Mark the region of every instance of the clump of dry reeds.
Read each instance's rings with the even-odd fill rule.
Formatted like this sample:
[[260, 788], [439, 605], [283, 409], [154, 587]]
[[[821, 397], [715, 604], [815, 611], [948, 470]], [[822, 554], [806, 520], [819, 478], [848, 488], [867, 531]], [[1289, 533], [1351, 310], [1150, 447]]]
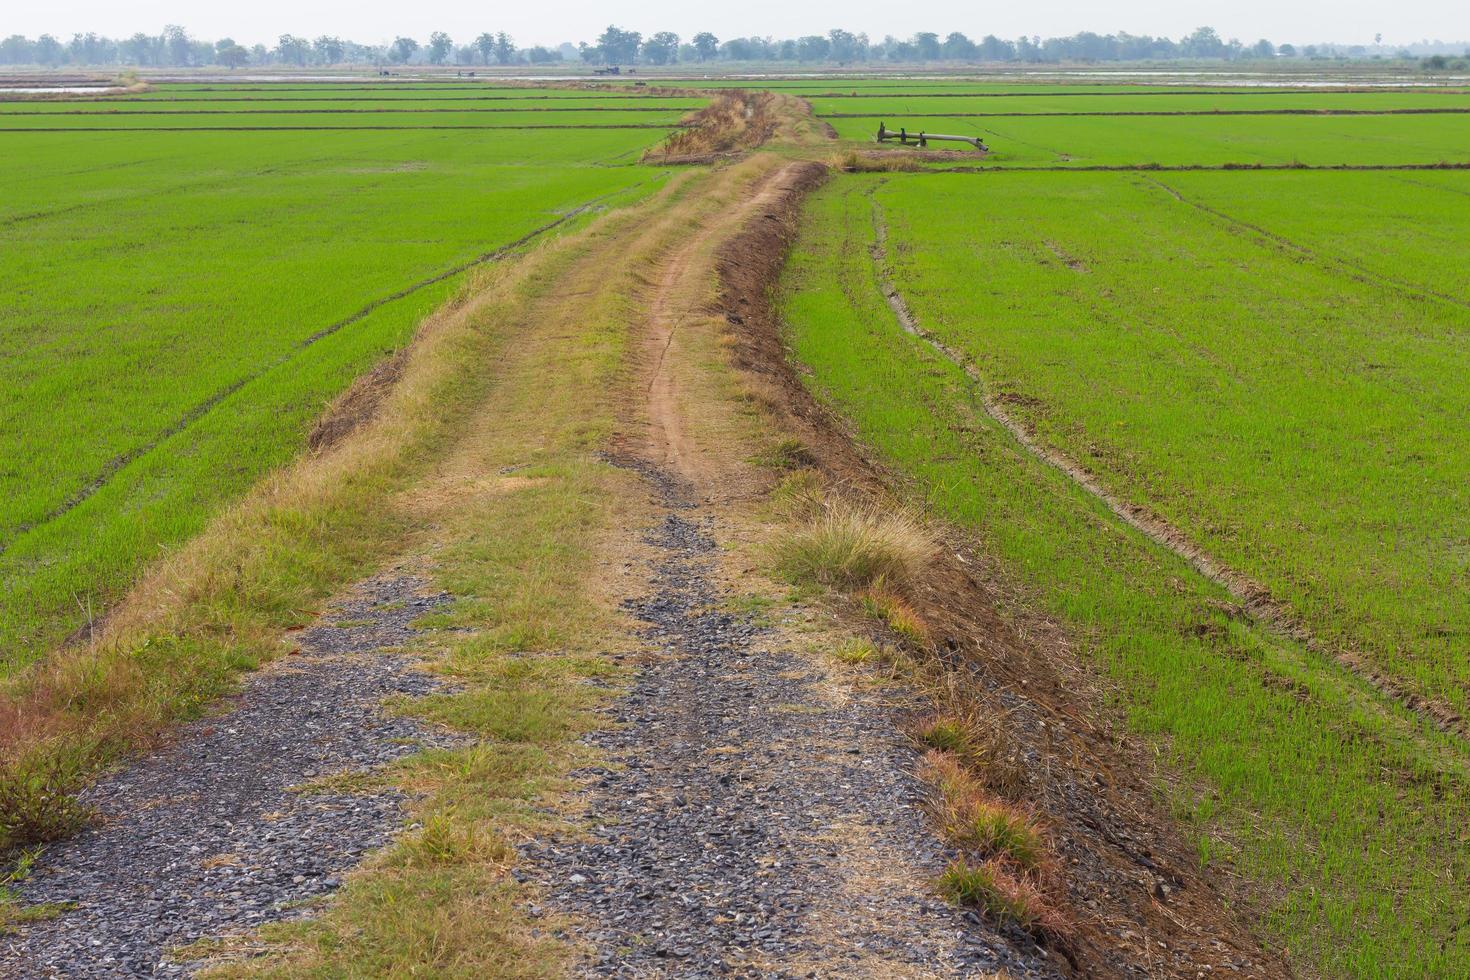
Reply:
[[777, 122], [771, 93], [743, 90], [730, 90], [722, 93], [688, 120], [689, 126], [673, 134], [659, 146], [644, 155], [645, 162], [697, 162], [728, 153], [760, 146], [774, 134]]

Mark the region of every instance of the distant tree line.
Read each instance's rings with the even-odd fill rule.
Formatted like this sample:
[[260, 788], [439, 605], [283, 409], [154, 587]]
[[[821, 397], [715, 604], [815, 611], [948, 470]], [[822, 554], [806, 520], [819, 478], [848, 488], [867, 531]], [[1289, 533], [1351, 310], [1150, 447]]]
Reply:
[[[311, 39], [283, 33], [274, 46], [237, 44], [231, 37], [212, 42], [194, 39], [182, 28], [172, 24], [156, 35], [138, 33], [126, 39], [112, 39], [92, 33], [76, 34], [65, 42], [47, 33], [33, 40], [17, 34], [0, 40], [0, 65], [194, 67], [381, 65], [488, 66], [538, 65], [575, 62], [603, 65], [665, 65], [721, 61], [823, 64], [1024, 62], [1028, 63], [1211, 60], [1228, 61], [1302, 57], [1362, 58], [1382, 56], [1382, 46], [1309, 45], [1299, 48], [1262, 39], [1251, 44], [1221, 37], [1214, 29], [1204, 26], [1177, 40], [1145, 35], [1080, 33], [1067, 37], [1002, 39], [990, 34], [976, 41], [963, 33], [918, 32], [906, 40], [888, 36], [876, 41], [865, 34], [838, 29], [797, 38], [745, 37], [722, 40], [705, 31], [686, 39], [668, 30], [647, 35], [610, 26], [592, 43], [523, 48], [504, 32], [484, 32], [462, 44], [443, 32], [434, 32], [424, 41], [402, 36], [384, 44], [366, 45], [326, 35]], [[1437, 44], [1393, 51], [1395, 57], [1441, 53], [1422, 62], [1425, 68], [1439, 68], [1449, 48]]]

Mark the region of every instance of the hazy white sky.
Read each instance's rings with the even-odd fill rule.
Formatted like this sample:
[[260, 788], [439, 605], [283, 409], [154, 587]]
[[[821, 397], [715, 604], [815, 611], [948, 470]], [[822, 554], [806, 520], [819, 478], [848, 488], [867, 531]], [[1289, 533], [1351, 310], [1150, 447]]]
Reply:
[[1470, 40], [1470, 0], [1238, 0], [1195, 4], [1176, 0], [1115, 0], [1107, 5], [1069, 0], [1035, 0], [982, 6], [957, 0], [846, 0], [837, 4], [804, 0], [754, 0], [716, 5], [706, 11], [684, 0], [641, 0], [611, 3], [600, 0], [547, 0], [494, 4], [441, 0], [371, 4], [350, 0], [303, 3], [290, 0], [249, 0], [225, 4], [167, 0], [48, 0], [44, 2], [7, 1], [0, 15], [0, 35], [51, 33], [63, 38], [85, 30], [115, 36], [154, 31], [175, 22], [205, 40], [228, 35], [243, 43], [270, 41], [283, 32], [312, 36], [329, 32], [368, 44], [404, 34], [420, 38], [442, 29], [462, 43], [483, 31], [506, 31], [523, 45], [589, 40], [610, 23], [646, 34], [669, 29], [685, 37], [706, 29], [723, 39], [746, 34], [796, 36], [841, 27], [877, 38], [889, 33], [905, 37], [918, 30], [963, 31], [971, 36], [1067, 35], [1082, 30], [1179, 36], [1203, 24], [1248, 42], [1263, 36], [1274, 41], [1368, 43], [1380, 32], [1386, 45], [1424, 40]]

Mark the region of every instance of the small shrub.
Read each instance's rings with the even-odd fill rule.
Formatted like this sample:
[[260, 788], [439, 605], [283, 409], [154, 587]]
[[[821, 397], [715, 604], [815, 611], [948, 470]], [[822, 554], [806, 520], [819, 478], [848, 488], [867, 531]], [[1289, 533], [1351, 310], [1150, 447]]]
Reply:
[[933, 549], [933, 540], [920, 523], [909, 514], [831, 502], [807, 523], [780, 542], [776, 549], [777, 565], [791, 580], [850, 590], [862, 589], [880, 580], [902, 582], [912, 579]]
[[13, 763], [0, 771], [0, 853], [61, 839], [76, 833], [88, 820], [91, 811], [72, 794], [75, 782], [61, 765], [54, 763]]

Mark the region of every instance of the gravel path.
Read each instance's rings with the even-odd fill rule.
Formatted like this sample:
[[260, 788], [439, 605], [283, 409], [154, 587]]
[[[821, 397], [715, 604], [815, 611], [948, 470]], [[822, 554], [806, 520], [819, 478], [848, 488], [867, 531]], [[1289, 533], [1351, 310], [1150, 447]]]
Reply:
[[668, 510], [648, 541], [658, 550], [648, 595], [628, 605], [643, 622], [649, 657], [631, 691], [613, 705], [614, 726], [589, 738], [614, 764], [589, 771], [582, 795], [590, 828], [584, 838], [534, 841], [524, 846], [520, 876], [541, 886], [547, 898], [532, 914], [571, 913], [574, 938], [591, 947], [580, 971], [587, 976], [976, 976], [1003, 969], [1015, 978], [1053, 975], [1044, 954], [1022, 935], [1001, 935], [972, 915], [949, 908], [925, 890], [947, 859], [921, 812], [914, 751], [897, 731], [893, 709], [828, 681], [811, 661], [776, 649], [780, 639], [770, 629], [720, 608], [727, 596], [714, 582], [713, 520], [685, 502], [677, 486], [653, 474]]
[[402, 798], [394, 793], [350, 794], [292, 789], [321, 776], [368, 771], [420, 747], [449, 741], [410, 719], [390, 717], [379, 708], [384, 697], [427, 693], [437, 683], [391, 651], [412, 637], [411, 621], [448, 597], [424, 594], [421, 580], [402, 576], [371, 579], [299, 637], [300, 650], [253, 675], [229, 712], [188, 725], [171, 746], [102, 781], [85, 796], [100, 818], [80, 836], [46, 848], [18, 892], [25, 903], [76, 903], [70, 910], [0, 940], [0, 974], [11, 978], [187, 976], [190, 966], [167, 959], [171, 947], [289, 917], [304, 904], [337, 888], [340, 875], [387, 841], [403, 821]]

